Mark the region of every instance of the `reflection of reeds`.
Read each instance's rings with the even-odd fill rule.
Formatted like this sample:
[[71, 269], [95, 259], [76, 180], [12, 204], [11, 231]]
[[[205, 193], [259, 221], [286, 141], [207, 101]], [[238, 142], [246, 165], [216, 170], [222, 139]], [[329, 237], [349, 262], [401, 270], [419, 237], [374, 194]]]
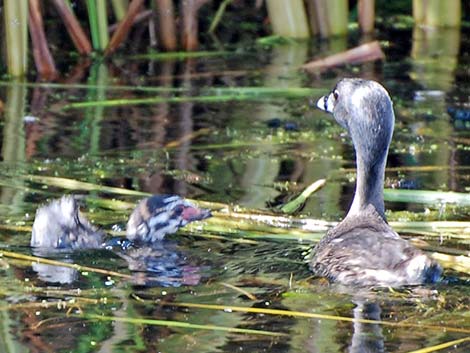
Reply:
[[27, 67], [27, 44], [28, 40], [27, 35], [28, 7], [28, 1], [6, 0], [4, 2], [4, 13], [6, 44], [7, 63], [8, 73], [14, 76], [20, 76], [26, 73]]
[[[5, 112], [3, 119], [1, 153], [2, 163], [9, 165], [15, 165], [17, 170], [21, 170], [22, 166], [26, 159], [25, 146], [24, 118], [26, 107], [26, 100], [27, 88], [20, 84], [24, 81], [15, 80], [13, 85], [9, 86], [6, 91]], [[0, 203], [3, 205], [8, 205], [12, 208], [17, 207], [23, 202], [24, 195], [20, 190], [24, 187], [24, 182], [16, 178], [12, 178], [11, 183], [11, 187], [2, 187], [0, 191]]]

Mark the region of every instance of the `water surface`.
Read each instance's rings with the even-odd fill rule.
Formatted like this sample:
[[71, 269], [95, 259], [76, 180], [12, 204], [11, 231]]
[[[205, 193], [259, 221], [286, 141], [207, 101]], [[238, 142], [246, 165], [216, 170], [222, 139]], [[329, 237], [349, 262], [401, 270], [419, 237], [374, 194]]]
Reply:
[[[309, 108], [308, 97], [288, 93], [296, 87], [312, 88], [313, 99], [329, 91], [341, 77], [362, 77], [378, 80], [386, 86], [394, 100], [396, 124], [386, 172], [386, 188], [468, 192], [470, 160], [467, 155], [470, 143], [468, 38], [444, 31], [431, 38], [419, 32], [399, 31], [381, 39], [387, 56], [386, 61], [344, 66], [310, 75], [297, 69], [311, 57], [339, 51], [357, 44], [357, 40], [307, 43], [292, 43], [272, 48], [257, 48], [186, 60], [152, 60], [125, 56], [108, 63], [70, 63], [69, 73], [58, 85], [40, 84], [28, 80], [0, 82], [2, 158], [0, 177], [0, 245], [4, 250], [119, 272], [125, 277], [7, 258], [1, 259], [3, 278], [1, 289], [2, 310], [0, 350], [7, 352], [264, 352], [407, 352], [468, 337], [470, 331], [468, 274], [447, 268], [442, 284], [420, 288], [360, 290], [332, 286], [312, 277], [303, 257], [327, 228], [317, 227], [315, 231], [302, 231], [297, 223], [282, 229], [233, 218], [220, 212], [205, 224], [196, 224], [172, 236], [148, 254], [128, 254], [127, 258], [107, 249], [65, 253], [40, 253], [29, 248], [30, 229], [37, 207], [65, 193], [85, 195], [85, 214], [107, 232], [123, 230], [131, 207], [143, 196], [99, 188], [105, 186], [157, 194], [175, 193], [193, 199], [228, 204], [247, 209], [246, 213], [272, 212], [315, 180], [327, 178], [326, 186], [312, 196], [294, 216], [335, 223], [345, 215], [354, 192], [354, 152], [347, 134], [327, 115]], [[444, 203], [386, 202], [389, 221], [467, 221], [469, 208]], [[418, 230], [404, 234], [420, 240], [426, 249], [452, 255], [468, 255], [468, 238], [463, 228], [446, 233]], [[285, 89], [285, 93], [245, 93], [249, 96], [211, 102], [193, 97], [228, 95], [228, 87], [261, 87]], [[470, 343], [460, 342], [450, 345], [452, 353], [468, 351]], [[254, 308], [283, 310], [276, 312], [249, 312]], [[84, 102], [97, 102], [89, 106], [73, 105]], [[290, 316], [287, 311], [305, 313]], [[367, 322], [353, 319], [384, 320]]]

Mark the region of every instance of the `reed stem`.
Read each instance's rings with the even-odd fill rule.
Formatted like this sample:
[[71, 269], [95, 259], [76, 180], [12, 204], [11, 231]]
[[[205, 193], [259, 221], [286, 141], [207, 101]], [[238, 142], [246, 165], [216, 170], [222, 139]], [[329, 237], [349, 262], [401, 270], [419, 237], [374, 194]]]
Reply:
[[112, 0], [112, 5], [115, 17], [116, 17], [117, 21], [121, 21], [124, 17], [125, 16], [129, 5], [128, 0]]
[[348, 18], [348, 0], [308, 0], [309, 18], [312, 33], [317, 34], [324, 38], [332, 36], [347, 34]]
[[162, 45], [163, 49], [167, 51], [175, 51], [177, 48], [177, 40], [175, 18], [173, 0], [155, 0], [155, 6], [157, 11], [159, 32]]
[[58, 74], [55, 65], [54, 60], [48, 46], [48, 43], [44, 29], [43, 19], [40, 7], [39, 0], [29, 0], [29, 23], [31, 39], [32, 39], [33, 54], [37, 70], [41, 78], [48, 80], [55, 78]]
[[180, 0], [180, 10], [182, 19], [181, 23], [182, 27], [180, 30], [181, 34], [181, 42], [184, 49], [188, 51], [196, 51], [199, 45], [198, 38], [199, 29], [198, 12], [201, 7], [210, 0]]
[[449, 0], [445, 1], [439, 0], [413, 0], [413, 14], [416, 24], [425, 26], [440, 27], [459, 27], [461, 23], [461, 0]]
[[87, 55], [91, 53], [92, 47], [88, 37], [80, 24], [73, 11], [68, 1], [60, 0], [53, 0], [54, 5], [66, 28], [69, 35], [73, 42], [75, 47], [79, 53], [83, 55]]
[[106, 1], [102, 0], [87, 0], [87, 7], [89, 16], [89, 20], [93, 46], [95, 50], [103, 51], [107, 47], [109, 40]]
[[375, 10], [375, 0], [358, 0], [358, 19], [359, 25], [363, 33], [369, 33], [374, 30]]
[[348, 19], [348, 0], [330, 0], [327, 2], [328, 14], [327, 12], [329, 27], [329, 36], [343, 35], [347, 33]]
[[210, 33], [214, 33], [216, 29], [222, 18], [226, 8], [233, 0], [224, 0], [220, 5], [209, 28], [208, 32]]
[[126, 39], [131, 28], [144, 3], [144, 0], [132, 0], [124, 17], [119, 23], [105, 51], [105, 55], [108, 55], [115, 51], [124, 40]]
[[274, 33], [281, 36], [296, 38], [308, 38], [310, 35], [304, 4], [302, 0], [293, 0], [289, 1], [279, 0], [266, 0], [267, 8], [272, 27]]
[[4, 14], [6, 41], [6, 49], [8, 74], [14, 76], [21, 76], [25, 74], [27, 70], [28, 42], [27, 32], [28, 28], [28, 1], [9, 0], [5, 0], [4, 5]]

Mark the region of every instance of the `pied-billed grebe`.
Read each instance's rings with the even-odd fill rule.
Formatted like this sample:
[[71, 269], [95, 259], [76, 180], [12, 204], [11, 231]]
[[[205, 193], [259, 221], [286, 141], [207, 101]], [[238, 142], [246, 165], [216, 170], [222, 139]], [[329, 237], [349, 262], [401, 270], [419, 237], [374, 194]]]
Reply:
[[[109, 245], [104, 243], [105, 233], [95, 227], [80, 213], [76, 196], [64, 196], [38, 209], [34, 220], [31, 241], [31, 246], [36, 248], [67, 249], [98, 248]], [[163, 239], [165, 235], [173, 233], [190, 222], [204, 219], [212, 216], [209, 210], [199, 208], [181, 197], [174, 195], [155, 195], [141, 201], [131, 214], [127, 226], [127, 238], [135, 243], [148, 244]]]
[[[48, 256], [79, 249], [99, 249], [106, 248], [127, 261], [130, 270], [135, 273], [133, 280], [140, 285], [178, 286], [182, 284], [196, 284], [201, 277], [197, 266], [193, 266], [186, 255], [179, 250], [175, 243], [170, 242], [161, 242], [165, 235], [176, 232], [179, 228], [193, 221], [201, 220], [210, 216], [210, 210], [202, 209], [178, 196], [172, 195], [155, 195], [141, 201], [133, 212], [128, 222], [127, 231], [128, 240], [121, 238], [108, 238], [104, 232], [93, 226], [79, 210], [78, 197], [74, 196], [65, 196], [39, 208], [34, 221], [31, 242], [34, 254], [38, 256]], [[78, 273], [76, 269], [40, 264], [32, 264], [40, 279], [48, 282], [71, 283], [76, 280]], [[68, 257], [60, 260], [66, 262], [71, 261]]]
[[143, 199], [136, 207], [129, 218], [126, 231], [127, 238], [132, 241], [142, 243], [149, 243], [164, 239], [165, 234], [170, 234], [175, 232], [180, 228], [191, 222], [208, 218], [211, 214], [209, 210], [198, 208], [190, 202], [175, 195], [161, 195]]
[[316, 246], [310, 264], [314, 273], [342, 284], [366, 286], [374, 285], [395, 286], [436, 282], [439, 278], [442, 271], [440, 266], [424, 253], [399, 236], [387, 223], [384, 212], [383, 184], [386, 160], [394, 126], [394, 114], [391, 100], [386, 90], [377, 82], [355, 78], [340, 80], [331, 92], [318, 100], [317, 107], [334, 115], [337, 122], [350, 133], [356, 152], [357, 178], [354, 199], [347, 215], [342, 222], [328, 232]]
[[30, 243], [32, 247], [37, 248], [62, 249], [73, 249], [98, 248], [102, 245], [105, 234], [89, 222], [85, 216], [80, 212], [77, 200], [74, 196], [64, 196], [59, 199], [53, 201], [37, 210], [32, 230], [32, 235]]

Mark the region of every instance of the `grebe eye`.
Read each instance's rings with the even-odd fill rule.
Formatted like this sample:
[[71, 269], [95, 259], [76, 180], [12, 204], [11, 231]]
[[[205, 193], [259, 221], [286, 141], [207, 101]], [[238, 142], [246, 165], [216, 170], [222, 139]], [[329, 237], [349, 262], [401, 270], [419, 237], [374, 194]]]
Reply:
[[336, 90], [333, 91], [333, 95], [335, 99], [336, 100], [337, 100], [339, 96], [339, 92]]

